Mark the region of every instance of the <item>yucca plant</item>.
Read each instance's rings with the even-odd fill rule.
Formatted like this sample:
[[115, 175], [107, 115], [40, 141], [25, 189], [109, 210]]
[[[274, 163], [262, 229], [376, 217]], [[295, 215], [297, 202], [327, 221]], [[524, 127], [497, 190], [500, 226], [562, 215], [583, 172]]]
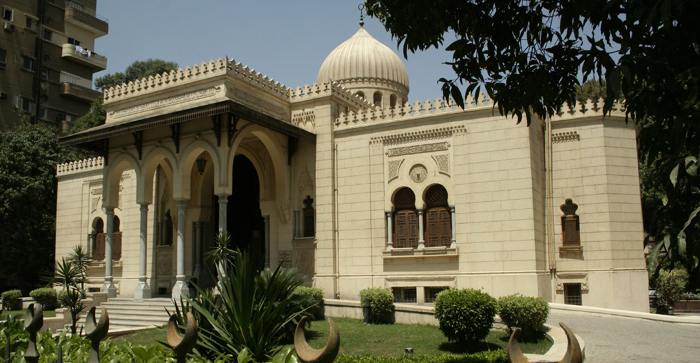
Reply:
[[269, 270], [258, 271], [256, 264], [247, 252], [238, 252], [225, 272], [218, 270], [218, 296], [197, 287], [199, 294], [197, 298], [189, 299], [190, 308], [199, 316], [200, 330], [197, 352], [211, 359], [224, 355], [236, 357], [245, 349], [254, 361], [266, 361], [276, 354], [287, 329], [305, 313], [297, 298], [293, 296], [294, 289], [305, 281], [294, 269], [278, 268], [273, 271]]
[[89, 282], [88, 277], [88, 268], [92, 260], [92, 258], [88, 252], [86, 248], [81, 245], [76, 245], [71, 252], [68, 258], [77, 269], [79, 271], [79, 275], [76, 280], [76, 284], [80, 284], [81, 291], [84, 291], [84, 284]]

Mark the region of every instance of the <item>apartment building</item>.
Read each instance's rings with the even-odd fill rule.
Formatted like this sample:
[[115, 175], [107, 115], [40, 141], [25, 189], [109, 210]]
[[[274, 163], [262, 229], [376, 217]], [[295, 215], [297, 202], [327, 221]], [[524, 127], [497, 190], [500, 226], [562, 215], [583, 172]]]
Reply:
[[0, 39], [0, 129], [6, 129], [20, 122], [19, 110], [30, 113], [34, 121], [41, 121], [56, 124], [64, 134], [75, 119], [88, 112], [91, 102], [101, 94], [92, 89], [92, 75], [107, 68], [107, 58], [95, 50], [95, 39], [108, 34], [108, 20], [96, 14], [96, 0], [1, 0]]

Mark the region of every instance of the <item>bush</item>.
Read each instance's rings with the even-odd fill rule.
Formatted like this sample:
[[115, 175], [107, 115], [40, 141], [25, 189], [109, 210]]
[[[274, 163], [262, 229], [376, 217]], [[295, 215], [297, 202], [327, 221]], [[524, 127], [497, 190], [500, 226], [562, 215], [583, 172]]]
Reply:
[[488, 335], [494, 321], [497, 303], [495, 299], [488, 294], [479, 290], [469, 289], [450, 289], [439, 293], [435, 301], [435, 316], [439, 323], [440, 329], [447, 338], [451, 341], [456, 341], [462, 343], [468, 343], [481, 341]]
[[58, 306], [58, 296], [57, 291], [52, 288], [39, 288], [31, 291], [29, 295], [34, 299], [34, 301], [42, 305], [43, 310], [55, 310]]
[[21, 310], [22, 306], [20, 298], [21, 298], [21, 290], [8, 290], [10, 291], [3, 292], [1, 296], [2, 298], [3, 309], [10, 310]]
[[393, 293], [389, 289], [381, 288], [365, 288], [360, 293], [361, 302], [364, 306], [366, 300], [369, 300], [370, 308], [370, 323], [394, 323], [394, 310], [395, 310]]
[[683, 293], [688, 282], [689, 276], [686, 270], [682, 268], [676, 268], [670, 271], [661, 270], [656, 280], [657, 304], [659, 308], [668, 308], [673, 306], [673, 304], [681, 298], [681, 294]]
[[311, 305], [302, 305], [302, 308], [306, 309], [313, 317], [315, 319], [319, 320], [324, 318], [323, 289], [319, 288], [300, 286], [295, 289], [293, 294], [303, 296], [309, 297], [311, 301]]
[[506, 324], [510, 332], [516, 327], [522, 328], [523, 339], [531, 338], [542, 326], [546, 321], [549, 311], [549, 307], [546, 301], [541, 298], [535, 297], [528, 297], [517, 294], [505, 296], [498, 299], [498, 304], [499, 314], [504, 324]]

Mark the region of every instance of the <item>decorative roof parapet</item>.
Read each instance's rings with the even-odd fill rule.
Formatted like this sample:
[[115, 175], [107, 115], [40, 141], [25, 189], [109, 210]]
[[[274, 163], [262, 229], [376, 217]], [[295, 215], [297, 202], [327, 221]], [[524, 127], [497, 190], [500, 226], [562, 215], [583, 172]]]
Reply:
[[[590, 99], [583, 103], [577, 101], [573, 104], [568, 104], [558, 111], [551, 119], [555, 121], [575, 118], [597, 116], [603, 116], [603, 109], [604, 99], [602, 98], [596, 100]], [[614, 116], [625, 117], [625, 111], [623, 101], [617, 101], [613, 104], [611, 112], [606, 116]]]
[[288, 88], [265, 75], [239, 63], [225, 56], [223, 59], [219, 58], [215, 61], [203, 62], [199, 65], [195, 64], [191, 67], [165, 72], [161, 75], [152, 76], [112, 87], [104, 91], [103, 96], [105, 103], [117, 101], [193, 82], [226, 74], [231, 76], [277, 97], [284, 100], [288, 100]]
[[478, 96], [480, 101], [476, 102], [470, 94], [465, 101], [465, 110], [462, 109], [451, 99], [447, 102], [440, 98], [436, 98], [434, 101], [427, 100], [422, 103], [418, 101], [412, 104], [408, 103], [394, 107], [376, 108], [372, 108], [358, 112], [341, 113], [335, 122], [336, 129], [358, 125], [383, 121], [405, 120], [419, 117], [458, 113], [470, 109], [483, 109], [492, 106], [491, 100], [485, 95]]
[[57, 164], [57, 176], [65, 175], [88, 171], [99, 170], [103, 169], [104, 165], [104, 161], [103, 157], [95, 157], [86, 159]]
[[319, 97], [333, 95], [339, 98], [357, 108], [363, 110], [369, 109], [375, 107], [363, 98], [358, 96], [345, 88], [337, 82], [332, 81], [321, 83], [323, 84], [313, 83], [311, 86], [307, 85], [295, 89], [289, 88], [289, 102], [300, 102], [310, 100]]

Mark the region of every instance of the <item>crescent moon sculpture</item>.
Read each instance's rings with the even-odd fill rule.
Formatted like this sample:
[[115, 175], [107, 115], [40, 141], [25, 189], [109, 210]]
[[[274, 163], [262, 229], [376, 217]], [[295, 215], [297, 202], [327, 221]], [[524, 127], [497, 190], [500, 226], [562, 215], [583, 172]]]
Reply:
[[95, 313], [96, 308], [92, 307], [88, 312], [85, 324], [86, 338], [91, 341], [91, 352], [87, 363], [100, 363], [99, 346], [100, 342], [106, 337], [109, 329], [109, 317], [106, 308], [102, 307], [101, 314], [99, 322], [96, 322]]
[[309, 317], [303, 317], [296, 327], [294, 338], [294, 345], [297, 355], [302, 362], [307, 363], [332, 363], [339, 353], [340, 339], [338, 328], [332, 319], [328, 318], [329, 326], [329, 337], [325, 346], [321, 349], [315, 349], [309, 346], [306, 340], [303, 327], [308, 318]]
[[196, 344], [198, 337], [198, 326], [192, 314], [188, 311], [187, 316], [188, 322], [184, 337], [180, 336], [177, 330], [177, 317], [175, 314], [171, 315], [169, 321], [166, 332], [167, 343], [176, 354], [178, 363], [184, 363], [186, 359], [187, 354], [189, 354]]
[[29, 335], [29, 340], [27, 349], [25, 355], [25, 360], [30, 363], [34, 363], [38, 362], [40, 355], [37, 349], [36, 340], [37, 333], [43, 325], [43, 307], [39, 304], [35, 311], [33, 302], [29, 306], [25, 314], [24, 326]]
[[[564, 330], [567, 337], [567, 352], [559, 363], [583, 363], [583, 357], [579, 343], [572, 330], [564, 323], [560, 322], [559, 324]], [[508, 346], [507, 351], [509, 362], [514, 363], [529, 363], [529, 361], [523, 354], [518, 341], [521, 332], [521, 328], [516, 328], [511, 335]]]

